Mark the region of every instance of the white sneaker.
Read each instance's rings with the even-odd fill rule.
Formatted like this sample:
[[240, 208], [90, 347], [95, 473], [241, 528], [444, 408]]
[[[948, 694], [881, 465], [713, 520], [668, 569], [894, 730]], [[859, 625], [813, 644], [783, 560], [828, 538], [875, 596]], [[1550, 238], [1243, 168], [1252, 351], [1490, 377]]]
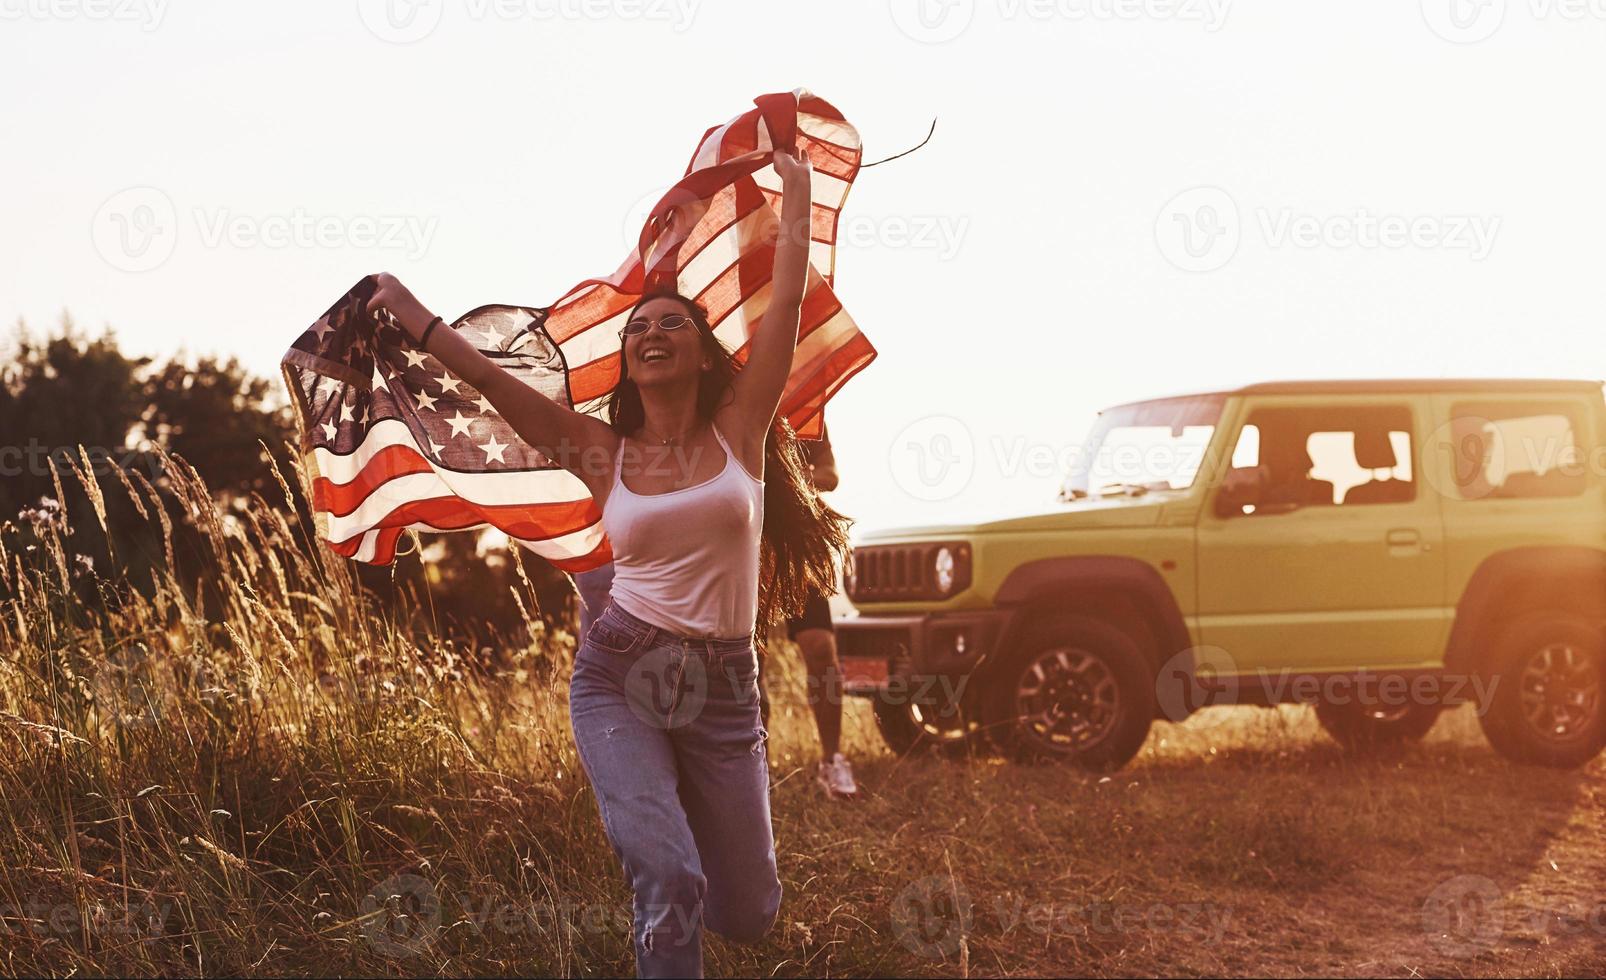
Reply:
[[843, 754], [838, 752], [830, 760], [819, 763], [817, 773], [817, 781], [829, 797], [839, 799], [853, 799], [857, 797], [858, 790], [853, 774], [851, 764]]

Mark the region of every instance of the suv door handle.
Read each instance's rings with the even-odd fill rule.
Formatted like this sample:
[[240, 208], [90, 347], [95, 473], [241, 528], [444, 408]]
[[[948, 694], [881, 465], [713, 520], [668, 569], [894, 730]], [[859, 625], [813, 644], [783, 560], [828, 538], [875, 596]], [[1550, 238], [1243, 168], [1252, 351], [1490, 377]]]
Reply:
[[[1421, 542], [1421, 536], [1418, 530], [1411, 528], [1397, 528], [1389, 530], [1386, 534], [1385, 541], [1387, 546], [1392, 549], [1409, 549], [1417, 547]], [[1426, 551], [1430, 549], [1430, 545], [1421, 545], [1421, 550]]]

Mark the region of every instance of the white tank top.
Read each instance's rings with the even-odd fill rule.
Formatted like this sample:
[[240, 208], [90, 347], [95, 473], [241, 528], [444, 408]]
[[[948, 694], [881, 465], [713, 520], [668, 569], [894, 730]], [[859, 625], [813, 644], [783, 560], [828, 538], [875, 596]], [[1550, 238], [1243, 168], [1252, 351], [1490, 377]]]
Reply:
[[715, 477], [692, 486], [649, 496], [632, 492], [622, 481], [623, 438], [615, 458], [615, 479], [603, 506], [602, 523], [611, 541], [614, 558], [612, 601], [634, 616], [676, 634], [689, 637], [742, 638], [753, 632], [756, 617], [760, 536], [763, 522], [763, 481], [752, 476], [736, 457], [716, 427], [710, 426], [725, 456], [725, 465]]

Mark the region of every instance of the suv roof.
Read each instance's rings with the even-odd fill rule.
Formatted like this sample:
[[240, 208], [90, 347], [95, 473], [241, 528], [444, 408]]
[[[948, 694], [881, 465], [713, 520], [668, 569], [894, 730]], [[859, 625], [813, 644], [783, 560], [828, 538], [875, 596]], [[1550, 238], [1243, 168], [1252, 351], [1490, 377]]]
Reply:
[[1241, 394], [1341, 394], [1495, 392], [1529, 391], [1536, 392], [1599, 392], [1606, 383], [1600, 380], [1566, 379], [1472, 378], [1404, 378], [1400, 379], [1353, 379], [1272, 381], [1255, 383], [1233, 388], [1148, 398], [1109, 406], [1113, 408], [1156, 401]]
[[1248, 385], [1236, 390], [1242, 394], [1341, 393], [1440, 393], [1474, 391], [1579, 391], [1600, 389], [1603, 382], [1598, 380], [1492, 378], [1445, 378], [1433, 379], [1316, 380], [1267, 382]]

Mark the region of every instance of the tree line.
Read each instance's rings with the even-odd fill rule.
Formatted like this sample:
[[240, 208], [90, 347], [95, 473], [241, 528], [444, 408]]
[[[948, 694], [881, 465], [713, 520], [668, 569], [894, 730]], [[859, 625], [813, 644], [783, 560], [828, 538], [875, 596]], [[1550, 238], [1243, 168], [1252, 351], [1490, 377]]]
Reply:
[[[237, 358], [180, 353], [160, 359], [126, 353], [110, 328], [92, 337], [64, 315], [58, 327], [40, 338], [20, 321], [0, 355], [0, 521], [23, 556], [41, 521], [54, 521], [68, 537], [76, 576], [148, 590], [169, 561], [159, 522], [140, 517], [125, 487], [142, 483], [165, 503], [172, 529], [172, 574], [204, 597], [212, 569], [201, 567], [184, 543], [198, 517], [165, 490], [172, 465], [191, 466], [210, 487], [218, 511], [225, 515], [257, 505], [295, 511], [293, 523], [312, 528], [307, 503], [292, 470], [297, 438], [281, 382], [253, 375]], [[509, 590], [519, 581], [510, 556], [498, 547], [483, 553], [474, 533], [418, 535], [418, 546], [387, 567], [354, 566], [362, 584], [379, 602], [395, 602], [410, 592], [428, 609], [437, 629], [481, 651], [519, 640], [525, 622]], [[547, 622], [567, 622], [573, 611], [572, 591], [565, 577], [541, 560], [522, 562]], [[98, 502], [91, 499], [76, 474], [88, 474], [101, 490]]]

